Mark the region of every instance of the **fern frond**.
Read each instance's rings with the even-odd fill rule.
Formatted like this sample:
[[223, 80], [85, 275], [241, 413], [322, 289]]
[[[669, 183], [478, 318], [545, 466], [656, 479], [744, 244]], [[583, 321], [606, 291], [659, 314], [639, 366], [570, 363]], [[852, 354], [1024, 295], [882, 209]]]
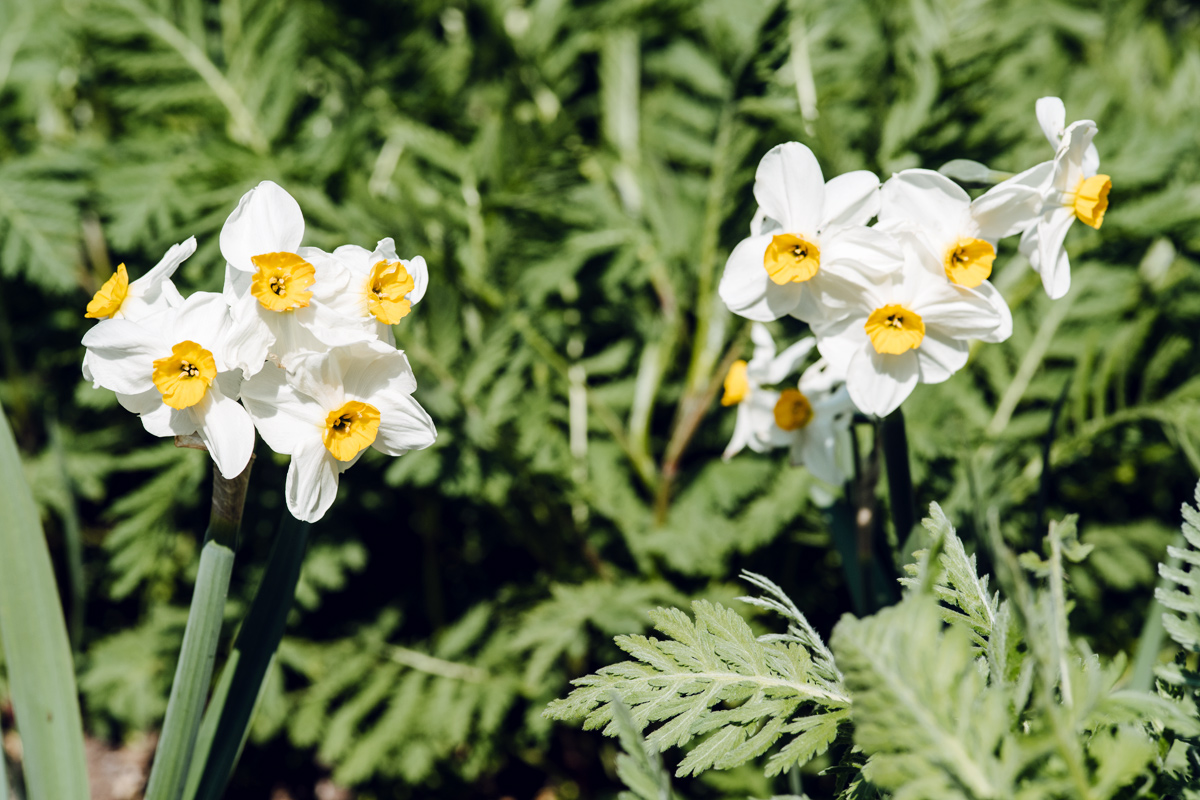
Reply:
[[678, 609], [658, 609], [650, 614], [656, 628], [671, 638], [665, 641], [643, 636], [621, 636], [616, 643], [636, 659], [602, 668], [598, 673], [575, 680], [576, 689], [565, 699], [553, 702], [544, 713], [558, 719], [583, 719], [586, 729], [604, 728], [605, 735], [617, 735], [610, 698], [613, 691], [628, 705], [639, 731], [656, 724], [646, 741], [660, 751], [700, 741], [679, 766], [676, 775], [693, 774], [709, 768], [730, 768], [764, 753], [780, 738], [791, 733], [790, 750], [769, 762], [768, 773], [775, 774], [824, 750], [848, 715], [849, 696], [819, 673], [807, 648], [793, 643], [759, 641], [742, 618], [730, 609], [703, 601], [693, 602], [694, 620]]
[[1168, 546], [1168, 557], [1179, 560], [1180, 566], [1174, 567], [1164, 563], [1159, 563], [1158, 572], [1167, 584], [1156, 588], [1155, 597], [1167, 610], [1162, 615], [1164, 628], [1174, 641], [1187, 651], [1200, 652], [1200, 483], [1195, 490], [1196, 506], [1185, 504], [1181, 508], [1183, 519], [1181, 529], [1186, 542], [1184, 547]]

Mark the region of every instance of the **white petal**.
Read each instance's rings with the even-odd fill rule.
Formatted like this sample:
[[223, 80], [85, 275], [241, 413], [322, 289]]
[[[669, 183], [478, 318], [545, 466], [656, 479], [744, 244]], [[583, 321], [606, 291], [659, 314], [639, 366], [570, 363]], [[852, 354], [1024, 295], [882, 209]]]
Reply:
[[862, 412], [882, 417], [894, 411], [911, 393], [919, 380], [919, 367], [916, 353], [911, 351], [898, 355], [878, 354], [868, 340], [865, 346], [859, 349], [850, 360], [847, 373], [847, 386], [852, 400]]
[[288, 507], [293, 516], [302, 521], [315, 522], [322, 518], [336, 498], [338, 486], [339, 463], [329, 452], [319, 437], [300, 440], [293, 453], [286, 480], [285, 492]]
[[158, 395], [158, 402], [156, 407], [140, 415], [140, 419], [145, 429], [153, 435], [160, 437], [170, 437], [178, 435], [188, 435], [196, 432], [196, 424], [192, 415], [185, 410], [173, 409], [162, 402], [161, 396], [155, 388], [154, 393]]
[[780, 286], [771, 281], [764, 266], [764, 254], [773, 237], [767, 235], [745, 239], [739, 243], [729, 257], [718, 290], [719, 295], [732, 312], [748, 319], [762, 322], [775, 320], [790, 313], [798, 304], [804, 291], [803, 283], [790, 283]]
[[226, 220], [220, 235], [220, 249], [226, 260], [236, 269], [254, 273], [255, 268], [251, 260], [253, 256], [274, 252], [296, 252], [303, 238], [304, 224], [302, 212], [294, 198], [281, 187], [270, 181], [264, 181], [243, 196], [237, 207]]
[[835, 273], [840, 277], [851, 277], [846, 273], [857, 273], [867, 278], [868, 282], [875, 282], [878, 277], [899, 270], [903, 264], [903, 248], [899, 240], [893, 235], [881, 230], [859, 226], [842, 229], [820, 238], [822, 272]]
[[1064, 134], [1062, 144], [1055, 158], [1055, 174], [1054, 185], [1059, 191], [1073, 192], [1085, 176], [1083, 164], [1097, 130], [1095, 123], [1089, 120], [1080, 120], [1070, 125]]
[[754, 346], [753, 354], [748, 363], [748, 373], [758, 377], [757, 382], [761, 383], [770, 382], [763, 380], [776, 353], [776, 347], [773, 339], [767, 327], [759, 322], [754, 322], [751, 327], [751, 340]]
[[942, 335], [957, 339], [983, 338], [994, 334], [1004, 321], [992, 301], [980, 294], [943, 280], [940, 285], [934, 285], [923, 288], [913, 310], [921, 316], [927, 331], [936, 330]]
[[1059, 97], [1047, 96], [1037, 100], [1035, 106], [1035, 112], [1040, 126], [1050, 145], [1057, 150], [1065, 128], [1065, 107], [1063, 102]]
[[840, 371], [844, 379], [850, 361], [854, 355], [864, 344], [869, 342], [865, 329], [866, 314], [849, 316], [835, 321], [829, 321], [817, 324], [813, 329], [817, 339], [817, 347], [822, 357]]
[[1021, 182], [1016, 182], [1015, 178], [996, 185], [971, 203], [970, 208], [971, 218], [976, 227], [979, 237], [992, 242], [1019, 233], [1037, 222], [1041, 209], [1042, 195], [1040, 191]]
[[983, 341], [993, 343], [1004, 342], [1012, 335], [1013, 323], [1011, 311], [1004, 297], [996, 287], [989, 281], [985, 281], [971, 291], [981, 296], [991, 304], [999, 319], [999, 323], [996, 329], [987, 335], [978, 337]]
[[227, 479], [234, 479], [245, 469], [253, 451], [255, 435], [253, 422], [246, 410], [233, 399], [224, 395], [217, 382], [209, 387], [201, 402], [189, 409], [197, 423], [197, 433], [208, 449], [222, 476]]
[[1065, 295], [1070, 285], [1069, 261], [1064, 248], [1065, 236], [1076, 218], [1072, 210], [1064, 207], [1055, 209], [1045, 216], [1038, 226], [1037, 239], [1038, 246], [1036, 263], [1031, 257], [1031, 263], [1041, 275], [1045, 290], [1051, 299], [1057, 299]]
[[880, 184], [878, 176], [871, 172], [862, 170], [842, 174], [828, 181], [825, 185], [825, 197], [821, 229], [826, 230], [835, 227], [864, 225], [880, 212]]
[[417, 385], [414, 373], [405, 354], [377, 341], [353, 345], [338, 351], [342, 356], [343, 369], [342, 378], [346, 394], [373, 404], [372, 398], [378, 395], [391, 393], [410, 394], [416, 390]]
[[[162, 395], [156, 387], [144, 392], [132, 395], [116, 393], [116, 397], [120, 405], [130, 412], [141, 415], [150, 413], [165, 405], [162, 400]], [[158, 435], [169, 435], [167, 434], [154, 434]]]
[[369, 274], [374, 264], [373, 253], [365, 248], [358, 245], [349, 244], [340, 246], [333, 251], [332, 255], [342, 261], [344, 265], [354, 273], [365, 276]]
[[296, 354], [287, 365], [287, 382], [300, 393], [309, 396], [328, 413], [338, 409], [344, 404], [346, 397], [344, 385], [346, 370], [358, 349], [351, 353], [349, 348], [335, 348], [327, 352], [304, 352]]
[[781, 446], [785, 446], [791, 441], [791, 434], [779, 428], [775, 423], [774, 410], [781, 393], [771, 390], [759, 390], [752, 393], [741, 405], [746, 407], [749, 431], [748, 446], [755, 452], [764, 453]]
[[840, 485], [846, 480], [846, 476], [838, 463], [837, 454], [838, 445], [836, 428], [829, 422], [823, 422], [814, 417], [813, 421], [803, 430], [797, 440], [799, 447], [793, 450], [793, 463], [803, 463], [813, 475], [819, 479], [836, 486]]
[[168, 339], [174, 339], [171, 344], [186, 340], [194, 342], [213, 353], [218, 363], [218, 371], [225, 371], [230, 368], [225, 359], [225, 346], [230, 324], [229, 309], [221, 294], [210, 292], [194, 292], [179, 308], [173, 324], [169, 328]]
[[410, 260], [402, 261], [405, 268], [414, 281], [414, 288], [406, 296], [414, 307], [424, 297], [428, 282], [428, 269], [424, 257], [416, 256]]
[[926, 232], [927, 236], [936, 243], [949, 242], [958, 238], [969, 214], [970, 197], [961, 187], [939, 172], [923, 169], [909, 169], [895, 174], [882, 185], [880, 219], [889, 223], [899, 223], [914, 226]]
[[411, 450], [429, 447], [436, 440], [436, 429], [430, 416], [411, 395], [392, 392], [375, 394], [372, 399], [381, 416], [380, 426], [373, 447], [388, 455], [399, 456]]
[[735, 427], [730, 441], [723, 453], [722, 458], [727, 461], [742, 450], [750, 441], [752, 429], [751, 410], [749, 404], [744, 401], [736, 406], [736, 412]]
[[299, 442], [314, 437], [321, 442], [328, 410], [311, 398], [298, 392], [287, 383], [285, 369], [268, 363], [262, 370], [241, 386], [242, 400], [262, 438], [273, 451], [283, 454], [291, 454]]
[[968, 358], [969, 348], [967, 342], [954, 339], [941, 335], [937, 331], [928, 331], [915, 352], [920, 369], [920, 382], [930, 384], [943, 382], [964, 366]]
[[275, 336], [259, 312], [260, 305], [255, 297], [247, 293], [230, 309], [231, 323], [227, 331], [224, 349], [226, 362], [229, 367], [241, 369], [245, 377], [250, 377], [262, 369], [268, 355], [275, 342]]
[[803, 362], [816, 344], [816, 339], [810, 336], [802, 339], [787, 348], [770, 362], [765, 378], [762, 382], [769, 385], [781, 382]]
[[154, 332], [141, 324], [121, 319], [102, 320], [84, 335], [81, 343], [93, 353], [88, 363], [96, 383], [121, 394], [138, 394], [154, 387], [152, 377], [154, 361], [170, 354], [170, 346], [165, 344]]
[[[140, 278], [132, 282], [129, 287], [130, 295], [136, 295], [137, 299], [148, 305], [153, 305], [161, 299], [169, 299], [171, 295], [178, 296], [178, 292], [169, 281], [182, 262], [195, 253], [197, 245], [194, 235], [183, 242], [172, 246], [157, 265]], [[122, 311], [128, 317], [133, 317], [123, 304]], [[164, 298], [164, 288], [168, 296]]]
[[781, 224], [784, 231], [811, 237], [819, 231], [823, 213], [825, 185], [821, 169], [811, 150], [805, 145], [795, 142], [789, 142], [775, 147], [764, 156], [757, 169], [754, 194], [763, 211]]

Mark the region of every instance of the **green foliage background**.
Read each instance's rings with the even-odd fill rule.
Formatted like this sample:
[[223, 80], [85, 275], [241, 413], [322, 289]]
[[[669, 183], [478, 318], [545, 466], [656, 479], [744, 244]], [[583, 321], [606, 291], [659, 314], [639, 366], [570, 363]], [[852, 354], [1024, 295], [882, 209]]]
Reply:
[[[195, 234], [201, 247], [176, 280], [184, 290], [217, 288], [223, 275], [216, 234], [240, 195], [263, 178], [279, 181], [306, 211], [306, 243], [329, 248], [394, 236], [402, 256], [423, 254], [431, 266], [430, 294], [396, 330], [440, 433], [436, 447], [392, 461], [372, 452], [345, 478], [338, 504], [315, 529], [291, 624], [271, 672], [236, 786], [254, 796], [328, 772], [366, 797], [447, 796], [606, 796], [618, 789], [613, 745], [540, 716], [571, 679], [621, 658], [611, 638], [648, 628], [647, 609], [700, 599], [733, 607], [740, 567], [775, 579], [824, 634], [852, 604], [827, 512], [812, 501], [813, 479], [778, 456], [718, 459], [734, 420], [712, 403], [724, 359], [740, 351], [746, 332], [714, 296], [727, 251], [743, 236], [754, 208], [750, 187], [760, 154], [783, 140], [809, 143], [829, 176], [857, 168], [890, 171], [969, 157], [1011, 171], [1051, 157], [1032, 114], [1036, 97], [1062, 95], [1070, 118], [1095, 118], [1103, 166], [1113, 179], [1112, 206], [1100, 232], [1072, 230], [1073, 291], [1054, 304], [1009, 245], [995, 277], [1015, 311], [1013, 339], [978, 349], [966, 370], [944, 385], [919, 387], [906, 411], [920, 505], [938, 499], [972, 550], [994, 508], [1017, 550], [1036, 549], [1047, 519], [1075, 512], [1092, 556], [1068, 570], [1075, 601], [1070, 623], [1101, 654], [1131, 651], [1147, 615], [1156, 570], [1200, 469], [1200, 148], [1200, 14], [1186, 2], [1022, 0], [599, 2], [493, 0], [458, 4], [255, 0], [0, 0], [0, 399], [12, 420], [60, 567], [89, 731], [116, 740], [154, 729], [163, 714], [207, 511], [208, 459], [152, 437], [106, 393], [80, 379], [84, 303], [120, 261], [139, 276], [173, 243]], [[229, 632], [256, 583], [282, 504], [285, 463], [260, 446], [233, 584]], [[688, 796], [765, 796], [787, 790], [755, 769], [705, 772]], [[775, 334], [794, 338], [804, 326], [783, 320]]]

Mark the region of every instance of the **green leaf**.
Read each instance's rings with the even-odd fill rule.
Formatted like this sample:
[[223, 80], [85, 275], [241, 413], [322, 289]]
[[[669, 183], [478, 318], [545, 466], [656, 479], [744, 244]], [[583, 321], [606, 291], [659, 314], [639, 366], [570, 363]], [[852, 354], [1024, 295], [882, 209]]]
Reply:
[[23, 473], [20, 458], [6, 417], [0, 408], [0, 508], [4, 509], [4, 520], [0, 527], [0, 630], [14, 709], [23, 749], [23, 769], [29, 800], [55, 800], [89, 796], [80, 710], [68, 638], [48, 550], [33, 498]]
[[310, 525], [295, 519], [285, 509], [271, 552], [266, 571], [235, 643], [236, 662], [230, 661], [233, 671], [223, 706], [213, 704], [208, 713], [219, 717], [211, 749], [203, 765], [195, 796], [204, 800], [216, 800], [223, 795], [225, 786], [240, 753], [266, 671], [279, 645], [288, 614], [291, 609], [307, 547]]

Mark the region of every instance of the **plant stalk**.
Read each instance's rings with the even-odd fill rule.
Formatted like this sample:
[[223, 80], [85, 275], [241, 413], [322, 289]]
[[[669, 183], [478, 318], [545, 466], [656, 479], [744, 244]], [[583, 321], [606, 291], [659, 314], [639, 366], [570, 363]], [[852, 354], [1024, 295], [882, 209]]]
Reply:
[[215, 466], [212, 503], [209, 526], [206, 533], [189, 615], [159, 743], [145, 796], [146, 800], [176, 800], [182, 795], [211, 682], [235, 554], [237, 535], [241, 520], [253, 458], [241, 474], [230, 480], [223, 478]]
[[292, 605], [306, 550], [311, 526], [294, 518], [285, 510], [269, 558], [265, 574], [252, 602], [236, 641], [226, 669], [233, 671], [222, 704], [216, 696], [207, 715], [218, 715], [215, 729], [206, 723], [205, 728], [213, 731], [211, 739], [200, 744], [192, 773], [199, 772], [199, 777], [189, 776], [188, 785], [197, 787], [194, 797], [203, 800], [217, 800], [221, 798], [242, 749], [265, 674], [281, 640], [287, 617]]

